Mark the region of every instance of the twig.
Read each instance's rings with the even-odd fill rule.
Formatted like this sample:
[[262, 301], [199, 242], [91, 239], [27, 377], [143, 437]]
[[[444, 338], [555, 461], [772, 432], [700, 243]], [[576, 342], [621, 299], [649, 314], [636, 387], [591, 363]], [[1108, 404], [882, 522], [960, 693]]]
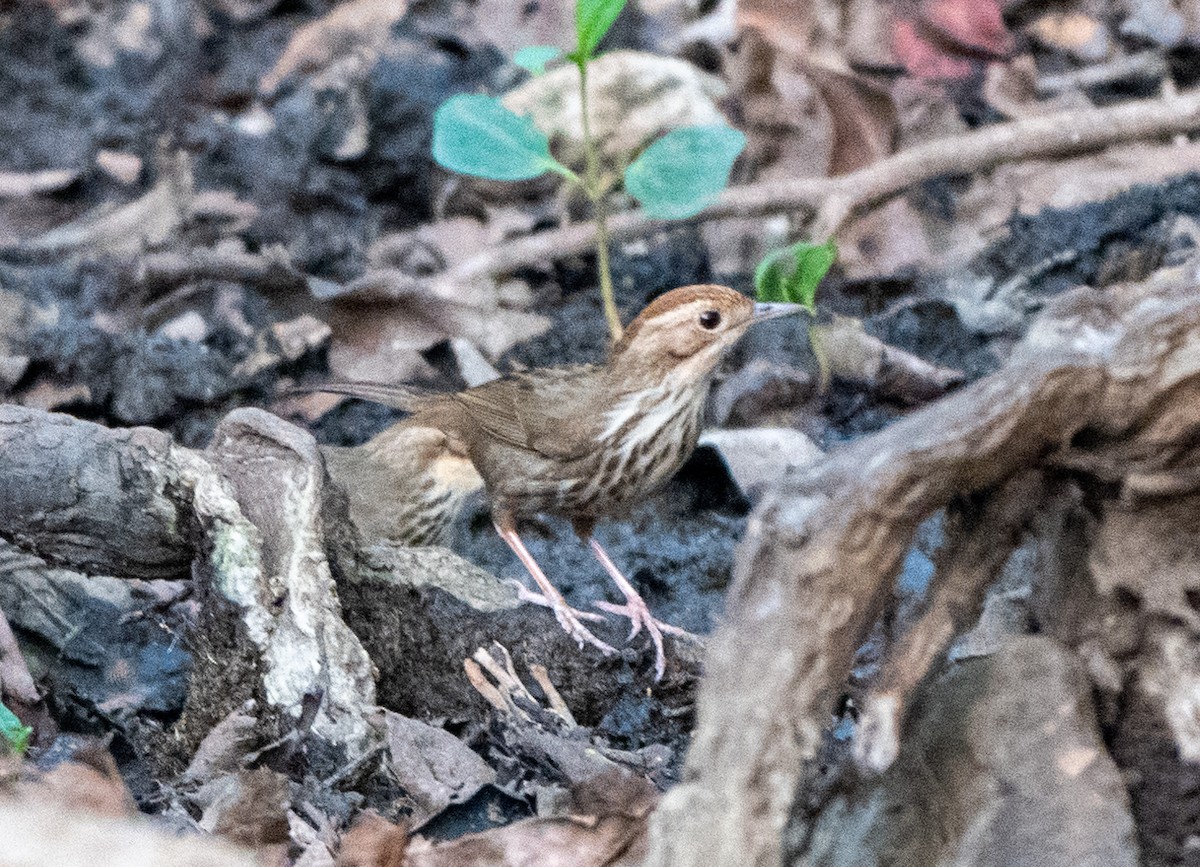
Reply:
[[[1122, 142], [1167, 136], [1200, 130], [1200, 91], [1177, 96], [1128, 102], [1112, 107], [1063, 112], [996, 125], [916, 146], [855, 172], [840, 177], [761, 182], [728, 189], [714, 205], [686, 221], [653, 220], [638, 209], [613, 216], [607, 221], [610, 239], [624, 238], [676, 225], [737, 216], [759, 215], [783, 211], [815, 211], [809, 236], [829, 237], [855, 213], [934, 177], [966, 174], [989, 169], [999, 164], [1034, 158], [1065, 157]], [[507, 241], [485, 250], [433, 279], [450, 289], [486, 277], [587, 252], [596, 242], [596, 228], [591, 223], [580, 223]]]
[[1132, 55], [1119, 57], [1104, 63], [1088, 65], [1080, 69], [1065, 73], [1040, 77], [1036, 85], [1038, 92], [1044, 94], [1054, 94], [1069, 90], [1100, 86], [1135, 79], [1160, 79], [1169, 73], [1169, 67], [1162, 53], [1156, 49]]

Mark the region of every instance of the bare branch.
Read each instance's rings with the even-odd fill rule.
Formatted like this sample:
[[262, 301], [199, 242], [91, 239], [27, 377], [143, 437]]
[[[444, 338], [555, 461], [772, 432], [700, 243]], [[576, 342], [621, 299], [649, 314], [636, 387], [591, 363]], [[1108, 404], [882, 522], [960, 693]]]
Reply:
[[[1111, 107], [1064, 112], [992, 126], [913, 147], [853, 173], [833, 178], [803, 178], [790, 181], [775, 180], [730, 188], [715, 204], [687, 222], [792, 211], [817, 212], [809, 236], [829, 237], [854, 213], [883, 201], [931, 178], [983, 171], [1003, 163], [1038, 158], [1064, 157], [1091, 151], [1117, 143], [1170, 136], [1200, 129], [1200, 92], [1164, 98], [1129, 102]], [[433, 279], [437, 284], [452, 290], [479, 279], [588, 252], [595, 244], [595, 227], [589, 222], [509, 240], [483, 251]], [[613, 238], [625, 238], [681, 224], [647, 218], [641, 210], [614, 215], [608, 223]]]

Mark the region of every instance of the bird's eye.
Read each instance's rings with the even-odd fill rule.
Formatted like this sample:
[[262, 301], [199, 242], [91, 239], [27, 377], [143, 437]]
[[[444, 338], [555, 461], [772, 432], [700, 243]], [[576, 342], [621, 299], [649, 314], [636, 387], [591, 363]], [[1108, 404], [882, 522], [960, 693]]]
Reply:
[[715, 310], [707, 310], [700, 314], [699, 319], [699, 323], [705, 330], [713, 330], [721, 323], [721, 316], [719, 312]]

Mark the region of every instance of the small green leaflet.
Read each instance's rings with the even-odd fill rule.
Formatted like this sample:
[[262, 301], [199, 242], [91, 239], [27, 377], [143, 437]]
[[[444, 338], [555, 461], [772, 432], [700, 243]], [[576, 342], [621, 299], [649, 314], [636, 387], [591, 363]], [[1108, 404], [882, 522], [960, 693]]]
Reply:
[[32, 732], [32, 728], [23, 725], [17, 716], [0, 702], [0, 736], [6, 743], [11, 751], [17, 755], [23, 755], [27, 748]]
[[682, 219], [700, 212], [716, 198], [726, 186], [734, 162], [745, 146], [745, 136], [739, 131], [725, 125], [711, 125], [680, 128], [673, 130], [651, 144], [625, 171], [625, 189], [642, 204], [648, 216], [658, 219]]
[[628, 0], [576, 0], [576, 26], [578, 38], [578, 49], [571, 57], [578, 63], [583, 63], [591, 58], [600, 42], [612, 26]]
[[802, 304], [812, 313], [815, 309], [815, 299], [817, 287], [836, 259], [837, 251], [835, 241], [831, 238], [822, 245], [802, 241], [768, 254], [756, 267], [754, 280], [758, 300], [766, 302], [786, 302]]
[[555, 46], [540, 46], [528, 46], [519, 50], [513, 57], [513, 62], [534, 75], [540, 75], [544, 73], [547, 64], [561, 56], [562, 50]]
[[516, 115], [492, 97], [475, 94], [460, 94], [445, 101], [435, 112], [432, 149], [435, 160], [445, 168], [464, 174], [496, 180], [514, 181], [535, 178], [549, 171], [570, 174], [569, 170], [554, 160], [550, 153], [548, 139], [528, 118]]

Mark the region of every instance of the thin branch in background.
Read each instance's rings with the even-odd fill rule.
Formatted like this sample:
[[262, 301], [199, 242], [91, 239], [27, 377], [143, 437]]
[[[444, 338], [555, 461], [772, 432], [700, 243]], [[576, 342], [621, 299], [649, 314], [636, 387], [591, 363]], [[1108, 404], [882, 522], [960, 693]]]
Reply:
[[[830, 237], [854, 215], [935, 177], [985, 171], [1004, 163], [1078, 155], [1118, 143], [1171, 136], [1200, 130], [1200, 91], [1174, 96], [1129, 102], [1110, 107], [1068, 111], [991, 126], [918, 145], [858, 171], [839, 177], [760, 182], [728, 189], [715, 204], [689, 220], [653, 220], [638, 209], [613, 216], [608, 221], [609, 236], [614, 239], [631, 237], [674, 225], [732, 217], [799, 211], [813, 213], [808, 236], [817, 238]], [[483, 251], [435, 278], [436, 282], [451, 287], [526, 267], [585, 253], [596, 244], [596, 227], [582, 223], [507, 241]]]

